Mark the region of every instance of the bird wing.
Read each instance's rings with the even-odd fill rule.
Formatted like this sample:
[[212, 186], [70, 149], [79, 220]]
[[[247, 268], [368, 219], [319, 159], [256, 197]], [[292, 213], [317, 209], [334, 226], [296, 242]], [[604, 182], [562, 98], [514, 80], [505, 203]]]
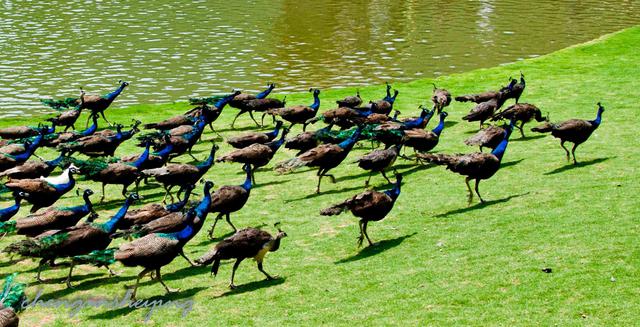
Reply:
[[498, 137], [502, 139], [505, 131], [503, 128], [496, 126], [491, 126], [477, 132], [477, 133], [463, 142], [467, 145], [474, 146], [485, 146], [493, 143], [494, 139]]
[[48, 192], [55, 192], [56, 190], [55, 188], [44, 180], [40, 179], [22, 179], [18, 180], [11, 180], [5, 184], [8, 188], [14, 190], [19, 190], [28, 193], [32, 194]]
[[252, 257], [256, 255], [263, 248], [265, 244], [272, 240], [273, 238], [269, 233], [255, 228], [247, 228], [239, 231], [219, 243], [214, 247], [221, 259], [233, 258]]
[[222, 209], [231, 203], [232, 203], [242, 197], [242, 196], [246, 191], [242, 187], [236, 186], [222, 186], [212, 194], [212, 196], [210, 208], [213, 210], [218, 210]]
[[253, 162], [257, 160], [269, 157], [272, 152], [268, 145], [260, 144], [256, 143], [244, 148], [235, 150], [217, 159], [219, 161], [247, 162]]
[[123, 261], [139, 259], [151, 260], [151, 258], [166, 255], [166, 254], [174, 251], [175, 247], [179, 244], [178, 240], [173, 239], [154, 234], [150, 234], [134, 240], [128, 243], [122, 244], [116, 252], [114, 256], [116, 260]]

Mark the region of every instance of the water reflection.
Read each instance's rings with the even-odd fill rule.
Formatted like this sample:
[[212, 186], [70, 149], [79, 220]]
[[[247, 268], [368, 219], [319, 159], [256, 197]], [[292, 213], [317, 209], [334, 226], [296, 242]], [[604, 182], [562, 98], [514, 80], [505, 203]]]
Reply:
[[87, 2], [78, 0], [37, 2], [5, 0], [0, 6], [0, 116], [47, 110], [37, 102], [40, 97], [76, 95], [80, 86], [91, 92], [107, 92], [120, 78], [133, 82], [117, 103], [117, 107], [140, 102], [166, 102], [238, 88], [255, 91], [272, 81], [278, 82], [278, 92], [304, 90], [310, 87], [339, 87], [377, 83], [387, 80], [402, 81], [496, 65], [542, 54], [638, 23], [640, 19], [640, 4], [633, 1], [523, 1], [509, 0], [453, 1], [327, 0], [305, 1], [280, 0], [233, 3], [218, 1], [195, 1], [179, 4], [169, 1], [149, 1]]

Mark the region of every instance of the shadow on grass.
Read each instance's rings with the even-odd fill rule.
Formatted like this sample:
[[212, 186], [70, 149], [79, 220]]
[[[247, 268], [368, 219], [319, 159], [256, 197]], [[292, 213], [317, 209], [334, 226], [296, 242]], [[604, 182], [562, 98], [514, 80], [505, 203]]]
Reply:
[[543, 138], [547, 135], [531, 135], [533, 136], [528, 136], [516, 138], [511, 139], [510, 141], [515, 142], [525, 141], [538, 139]]
[[500, 167], [501, 169], [504, 168], [516, 165], [523, 161], [524, 159], [525, 158], [517, 160], [516, 160], [504, 163], [501, 163]]
[[286, 277], [278, 277], [272, 280], [267, 279], [251, 282], [244, 284], [240, 285], [236, 285], [236, 289], [231, 290], [224, 293], [216, 297], [217, 298], [241, 294], [254, 291], [260, 289], [274, 286], [282, 284], [286, 281]]
[[[137, 277], [136, 275], [126, 276], [114, 276], [112, 277], [108, 276], [108, 272], [105, 270], [102, 275], [106, 277], [91, 279], [85, 278], [85, 280], [80, 283], [74, 283], [74, 281], [80, 280], [82, 275], [74, 276], [72, 280], [72, 284], [73, 288], [65, 288], [42, 295], [42, 300], [54, 299], [58, 299], [76, 292], [81, 291], [92, 290], [103, 286], [109, 284], [117, 283], [125, 281], [135, 280]], [[85, 275], [85, 276], [89, 275], [93, 276], [93, 273]]]
[[454, 126], [458, 124], [458, 122], [454, 121], [445, 121], [444, 125], [445, 127], [446, 128]]
[[367, 258], [393, 248], [401, 244], [404, 240], [413, 236], [417, 234], [415, 231], [414, 233], [387, 240], [383, 240], [374, 244], [373, 246], [369, 246], [364, 248], [354, 255], [334, 262], [334, 264], [339, 264], [351, 262], [356, 261]]
[[[220, 129], [216, 129], [219, 133], [228, 132], [232, 132], [253, 131], [260, 131], [265, 130], [263, 131], [267, 132], [271, 129], [272, 130], [274, 129], [269, 127], [271, 126], [267, 126], [263, 128], [255, 125], [248, 114], [246, 114], [248, 121], [252, 123], [252, 125], [240, 127]], [[245, 114], [244, 114], [237, 118], [239, 119], [245, 116]], [[234, 135], [232, 136], [236, 136], [238, 135]]]
[[[191, 298], [199, 292], [203, 290], [207, 289], [207, 287], [195, 287], [190, 289], [174, 293], [161, 296], [155, 296], [145, 299], [138, 299], [138, 301], [144, 301], [142, 302], [152, 303], [152, 301], [161, 301], [164, 303], [171, 301], [181, 300], [182, 299]], [[90, 319], [114, 319], [127, 314], [137, 309], [133, 307], [126, 306], [118, 309], [111, 310], [101, 313], [87, 317]], [[148, 313], [148, 309], [141, 309], [144, 316]]]
[[468, 207], [452, 210], [445, 213], [434, 216], [437, 218], [444, 218], [450, 215], [454, 215], [480, 209], [491, 206], [497, 204], [507, 202], [512, 199], [528, 195], [530, 192], [518, 194], [516, 195], [512, 195], [504, 198], [482, 202], [476, 204]]
[[286, 183], [290, 181], [289, 179], [283, 179], [279, 180], [276, 180], [264, 183], [259, 183], [259, 182], [254, 185], [253, 188], [259, 188], [268, 186], [273, 185], [277, 185]]
[[561, 173], [565, 171], [572, 170], [577, 168], [584, 167], [596, 164], [617, 157], [613, 156], [615, 157], [604, 157], [595, 159], [588, 161], [583, 162], [579, 162], [576, 164], [569, 164], [546, 173], [543, 175], [551, 175]]
[[313, 193], [307, 195], [299, 198], [290, 199], [283, 201], [286, 203], [295, 202], [310, 199], [329, 194], [337, 194], [358, 190], [363, 190], [363, 185], [359, 186], [347, 188], [336, 189], [319, 193], [315, 193], [315, 187], [312, 191]]

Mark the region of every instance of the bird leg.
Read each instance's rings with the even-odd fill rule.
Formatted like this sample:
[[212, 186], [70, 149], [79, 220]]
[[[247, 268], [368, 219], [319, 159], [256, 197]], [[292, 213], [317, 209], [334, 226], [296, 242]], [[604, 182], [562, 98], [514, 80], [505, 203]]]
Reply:
[[561, 147], [565, 150], [567, 159], [567, 161], [570, 161], [570, 153], [568, 149], [564, 146], [565, 141], [563, 141], [565, 140], [561, 141]]
[[192, 267], [195, 267], [196, 266], [185, 254], [182, 248], [179, 253]]
[[362, 231], [367, 240], [369, 244], [369, 246], [373, 246], [374, 245], [370, 239], [367, 233], [367, 229], [368, 221], [364, 221], [364, 222], [362, 226]]
[[387, 180], [389, 184], [393, 184], [391, 181], [386, 175], [383, 169], [381, 172], [381, 173], [383, 177]]
[[365, 182], [365, 187], [368, 187], [370, 182], [371, 177], [372, 179], [373, 172], [370, 172], [368, 178]]
[[316, 193], [319, 194], [320, 192], [320, 188], [321, 180], [324, 174], [324, 169], [319, 169], [317, 173], [318, 178], [318, 182], [316, 190]]
[[104, 201], [105, 195], [105, 185], [107, 184], [103, 183], [102, 184], [102, 196], [100, 200], [100, 204], [101, 203]]
[[127, 196], [127, 192], [126, 194], [128, 186], [129, 185], [123, 185], [122, 194], [122, 196], [126, 198]]
[[274, 276], [276, 277], [269, 275], [265, 270], [264, 272], [263, 266], [263, 262], [261, 261], [260, 260], [257, 264], [258, 270], [264, 274], [267, 278], [269, 280], [273, 280], [277, 278], [277, 276]]
[[152, 270], [146, 268], [138, 274], [135, 285], [134, 285], [132, 294], [131, 295], [131, 299], [134, 300], [135, 300], [136, 294], [140, 279]]
[[240, 264], [242, 262], [243, 258], [238, 258], [234, 264], [232, 271], [231, 280], [229, 287], [232, 289], [235, 289], [236, 287], [234, 283], [235, 272]]
[[238, 231], [237, 230], [235, 226], [231, 223], [230, 219], [230, 215], [228, 212], [226, 215], [226, 220], [231, 227], [233, 228], [234, 232]]
[[42, 268], [43, 268], [45, 264], [47, 264], [48, 259], [44, 258], [39, 263], [36, 278], [36, 280], [40, 282], [44, 282], [44, 280], [42, 280], [40, 276], [41, 274]]
[[475, 191], [479, 198], [481, 203], [483, 203], [485, 202], [482, 198], [479, 192], [479, 185], [480, 179], [476, 179], [475, 182]]
[[262, 127], [261, 126], [256, 120], [253, 115], [252, 111], [248, 111], [249, 114], [251, 118], [258, 127]]
[[119, 275], [109, 267], [106, 265], [104, 266], [108, 269], [109, 273], [109, 277], [114, 277]]
[[156, 270], [156, 274], [157, 278], [159, 281], [164, 287], [167, 293], [169, 294], [177, 292], [181, 291], [180, 290], [179, 288], [174, 289], [170, 289], [164, 282], [162, 279], [160, 269], [162, 268], [157, 268]]
[[106, 118], [104, 114], [104, 111], [101, 111], [100, 113], [103, 119], [107, 122], [110, 127], [113, 126]]
[[524, 131], [523, 133], [523, 128], [525, 123], [523, 120], [521, 124], [518, 128], [520, 130], [522, 138], [525, 138]]
[[214, 221], [214, 223], [208, 232], [208, 235], [211, 240], [213, 237], [213, 233], [215, 228], [218, 221], [219, 220], [222, 218], [223, 214], [221, 212], [216, 218]]
[[577, 165], [577, 161], [575, 157], [575, 151], [578, 146], [578, 144], [574, 143], [574, 145], [571, 152], [572, 152], [574, 165]]
[[164, 184], [165, 194], [162, 201], [163, 204], [166, 204], [166, 201], [167, 197], [169, 194], [168, 186]]
[[468, 189], [469, 194], [468, 197], [468, 205], [470, 205], [473, 199], [473, 193], [469, 184], [469, 181], [473, 178], [469, 177], [466, 177], [465, 180], [466, 185]]
[[359, 223], [360, 235], [359, 235], [357, 243], [359, 249], [362, 245], [362, 243], [364, 239], [363, 228], [363, 220], [360, 220]]
[[303, 122], [303, 132], [307, 131], [306, 130], [306, 128], [308, 124], [306, 121], [304, 124]]
[[234, 118], [231, 124], [231, 128], [234, 129], [234, 126], [235, 122], [239, 116], [243, 113], [243, 111], [239, 111], [239, 112]]
[[67, 288], [73, 288], [73, 286], [71, 284], [72, 272], [75, 265], [75, 264], [72, 259], [68, 275], [66, 281]]

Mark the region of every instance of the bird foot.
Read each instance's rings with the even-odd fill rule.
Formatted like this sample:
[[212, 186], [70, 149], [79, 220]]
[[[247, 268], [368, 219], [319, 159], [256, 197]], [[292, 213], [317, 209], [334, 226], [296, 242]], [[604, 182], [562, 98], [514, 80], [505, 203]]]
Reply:
[[229, 283], [229, 288], [233, 290], [237, 289], [237, 286], [235, 284], [231, 283], [230, 285]]
[[270, 281], [271, 280], [276, 280], [280, 278], [280, 276], [276, 275], [270, 276], [272, 275], [268, 275], [266, 279], [266, 280]]
[[359, 238], [358, 236], [358, 240], [357, 243], [359, 249], [362, 245], [364, 238], [365, 237], [360, 236]]
[[68, 289], [74, 289], [74, 288], [71, 283], [70, 280], [66, 280], [66, 285]]
[[180, 292], [181, 289], [180, 288], [176, 288], [172, 289], [171, 288], [167, 288], [166, 291], [167, 294], [171, 294], [175, 293]]

